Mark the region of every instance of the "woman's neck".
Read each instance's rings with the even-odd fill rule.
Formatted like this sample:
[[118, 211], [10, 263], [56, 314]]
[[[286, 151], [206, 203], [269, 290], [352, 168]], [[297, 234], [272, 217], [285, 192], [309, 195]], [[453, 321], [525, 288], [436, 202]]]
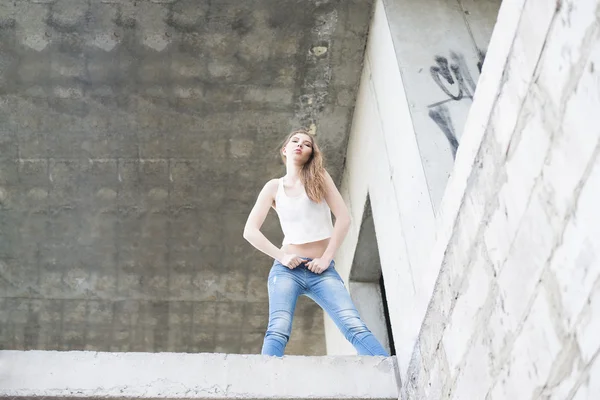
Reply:
[[299, 179], [300, 181], [300, 172], [302, 168], [302, 166], [301, 165], [297, 165], [288, 161], [286, 164], [286, 173], [285, 177], [288, 182], [296, 183]]

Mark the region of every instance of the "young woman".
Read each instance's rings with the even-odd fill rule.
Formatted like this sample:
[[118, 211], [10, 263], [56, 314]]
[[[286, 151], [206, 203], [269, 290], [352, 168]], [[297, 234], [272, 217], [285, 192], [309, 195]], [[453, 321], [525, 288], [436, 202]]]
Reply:
[[[389, 355], [362, 321], [339, 275], [335, 269], [333, 257], [350, 227], [350, 216], [341, 196], [332, 179], [323, 166], [323, 157], [313, 137], [306, 130], [298, 130], [291, 133], [283, 143], [281, 155], [286, 167], [286, 176], [269, 181], [262, 189], [254, 206], [249, 215], [244, 231], [244, 238], [256, 248], [275, 260], [268, 277], [269, 311], [269, 321], [262, 349], [262, 355], [282, 356], [290, 336], [293, 316], [298, 296], [305, 295], [317, 302], [329, 315], [360, 355]], [[259, 231], [271, 206], [276, 210], [285, 237], [281, 248], [277, 248]], [[336, 216], [335, 228], [332, 223], [331, 212]]]

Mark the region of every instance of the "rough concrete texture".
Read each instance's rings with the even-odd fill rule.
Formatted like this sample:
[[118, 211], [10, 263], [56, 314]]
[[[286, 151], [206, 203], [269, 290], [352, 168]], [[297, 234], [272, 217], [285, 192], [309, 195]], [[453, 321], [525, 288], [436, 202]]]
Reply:
[[0, 351], [0, 397], [25, 398], [98, 399], [105, 398], [180, 399], [184, 398], [205, 399], [287, 399], [398, 399], [398, 390], [395, 376], [395, 359], [380, 357], [314, 357], [292, 356], [281, 358], [252, 355], [158, 353], [125, 353], [33, 351]]
[[446, 243], [439, 249], [441, 270], [409, 369], [405, 396], [411, 399], [521, 399], [544, 398], [569, 399], [597, 399], [600, 383], [598, 322], [600, 317], [600, 215], [597, 209], [600, 202], [600, 132], [599, 128], [600, 2], [596, 0], [567, 0], [557, 3], [524, 0], [503, 3], [480, 84], [483, 94], [476, 98], [464, 135], [467, 146], [458, 150], [456, 168], [444, 200], [444, 214], [457, 216], [442, 222], [442, 230], [450, 229]]
[[[339, 182], [371, 8], [371, 0], [150, 1], [20, 0], [0, 3], [0, 349], [84, 349], [110, 351], [259, 352], [267, 317], [266, 277], [272, 261], [251, 248], [242, 238], [243, 224], [259, 190], [268, 179], [285, 174], [277, 153], [278, 144], [290, 130], [304, 124], [317, 132], [331, 173]], [[322, 313], [314, 303], [301, 299], [289, 348], [289, 354], [324, 354]], [[273, 215], [269, 215], [264, 232], [277, 243], [283, 238]]]

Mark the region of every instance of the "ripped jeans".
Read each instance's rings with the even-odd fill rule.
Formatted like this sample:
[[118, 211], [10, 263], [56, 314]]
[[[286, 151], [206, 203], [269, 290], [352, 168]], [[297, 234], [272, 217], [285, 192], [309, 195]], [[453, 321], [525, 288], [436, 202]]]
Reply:
[[334, 267], [334, 260], [322, 274], [316, 274], [310, 271], [304, 263], [292, 270], [282, 265], [279, 261], [275, 261], [271, 269], [268, 280], [269, 308], [269, 320], [261, 354], [282, 357], [291, 333], [293, 316], [298, 296], [305, 295], [313, 300], [325, 310], [346, 338], [355, 348], [359, 355], [372, 355], [389, 356], [386, 351], [361, 319], [341, 278]]

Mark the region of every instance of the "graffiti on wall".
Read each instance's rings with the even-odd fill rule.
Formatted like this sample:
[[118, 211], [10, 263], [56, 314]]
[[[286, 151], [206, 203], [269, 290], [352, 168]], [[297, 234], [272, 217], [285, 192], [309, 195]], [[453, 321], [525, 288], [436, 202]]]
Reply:
[[[457, 101], [461, 101], [465, 99], [472, 100], [476, 87], [476, 81], [472, 76], [463, 55], [451, 51], [450, 58], [439, 56], [435, 56], [435, 64], [430, 67], [430, 73], [433, 80], [440, 89], [448, 98], [442, 101], [428, 105], [429, 111], [428, 115], [438, 126], [446, 137], [451, 148], [453, 158], [454, 158], [459, 144], [456, 132], [447, 103]], [[477, 67], [480, 73], [485, 57], [485, 53], [479, 50], [479, 60]]]

